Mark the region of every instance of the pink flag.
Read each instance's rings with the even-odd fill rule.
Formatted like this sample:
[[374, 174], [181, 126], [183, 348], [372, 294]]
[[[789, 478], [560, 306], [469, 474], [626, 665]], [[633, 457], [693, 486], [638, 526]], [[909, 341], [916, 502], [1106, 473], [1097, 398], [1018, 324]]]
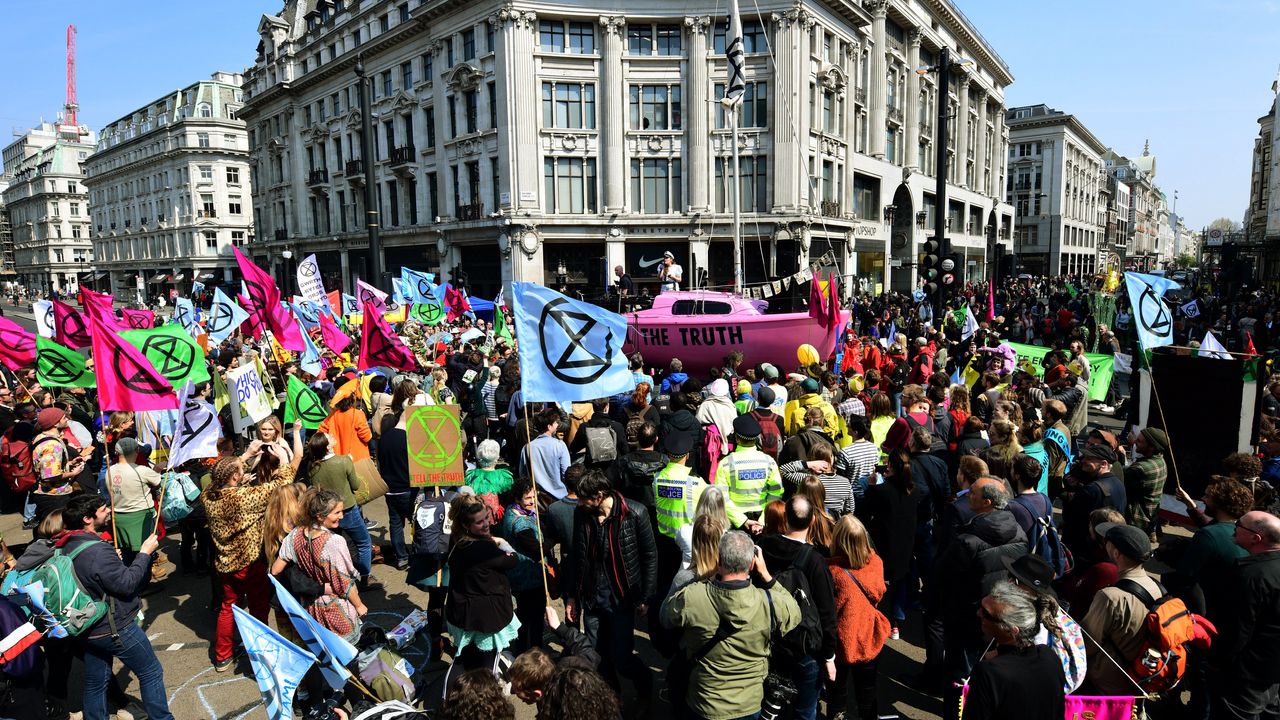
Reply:
[[809, 300], [809, 308], [808, 313], [810, 318], [817, 318], [824, 327], [828, 325], [829, 316], [826, 297], [822, 292], [820, 286], [819, 278], [815, 275], [811, 280], [811, 284]]
[[106, 326], [117, 332], [132, 329], [118, 319], [114, 312], [112, 296], [94, 291], [86, 288], [80, 288], [82, 307], [88, 312], [91, 306], [96, 310]]
[[319, 320], [321, 331], [321, 338], [324, 345], [330, 350], [336, 354], [342, 353], [351, 343], [351, 338], [345, 333], [341, 331], [333, 320], [326, 313], [319, 313]]
[[363, 281], [358, 279], [357, 284], [356, 297], [362, 308], [366, 304], [373, 304], [380, 315], [387, 311], [386, 302], [389, 294]]
[[76, 349], [90, 346], [91, 342], [90, 331], [85, 319], [79, 312], [67, 304], [55, 299], [52, 302], [55, 320], [55, 340], [69, 348]]
[[304, 351], [306, 347], [296, 320], [281, 306], [281, 294], [273, 278], [245, 256], [239, 249], [233, 248], [249, 296], [257, 313], [285, 349], [296, 351]]
[[89, 308], [89, 321], [92, 328], [92, 352], [95, 362], [94, 368], [97, 381], [99, 407], [105, 411], [169, 410], [179, 408], [178, 397], [169, 381], [157, 370], [139, 349], [124, 341], [103, 322], [101, 308], [91, 304]]
[[413, 354], [391, 330], [383, 318], [383, 313], [372, 303], [364, 303], [362, 336], [357, 368], [363, 370], [373, 367], [384, 366], [396, 369], [411, 371], [415, 370], [417, 365]]
[[466, 295], [449, 284], [446, 288], [445, 299], [445, 304], [448, 311], [446, 321], [451, 322], [472, 309]]
[[827, 312], [829, 327], [835, 328], [836, 333], [844, 329], [841, 327], [842, 317], [839, 299], [838, 278], [834, 273], [830, 273], [828, 286], [829, 296], [827, 306], [828, 314]]
[[988, 321], [994, 321], [995, 317], [994, 298], [994, 283], [988, 283], [988, 305], [985, 319]]
[[15, 371], [35, 362], [37, 351], [35, 339], [35, 335], [8, 319], [0, 317], [0, 362], [10, 369]]
[[260, 340], [262, 336], [263, 324], [261, 317], [252, 299], [244, 294], [237, 294], [237, 299], [240, 304], [248, 313], [248, 318], [242, 322], [240, 330], [249, 335], [255, 340]]
[[153, 311], [142, 309], [122, 309], [122, 313], [125, 324], [131, 329], [149, 329], [154, 327], [155, 316]]

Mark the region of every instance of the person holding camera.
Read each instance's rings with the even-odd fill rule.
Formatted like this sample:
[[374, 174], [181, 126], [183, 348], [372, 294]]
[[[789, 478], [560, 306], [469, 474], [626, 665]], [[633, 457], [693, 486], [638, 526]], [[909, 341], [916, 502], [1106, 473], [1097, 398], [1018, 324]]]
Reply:
[[[717, 572], [713, 579], [691, 583], [672, 594], [663, 604], [661, 614], [662, 624], [668, 628], [681, 630], [690, 668], [686, 701], [692, 715], [699, 718], [755, 718], [765, 701], [773, 632], [785, 634], [797, 626], [801, 618], [800, 608], [789, 592], [776, 584], [766, 565], [762, 552], [745, 532], [734, 530], [726, 533], [720, 540]], [[760, 581], [760, 588], [752, 584], [753, 577]]]

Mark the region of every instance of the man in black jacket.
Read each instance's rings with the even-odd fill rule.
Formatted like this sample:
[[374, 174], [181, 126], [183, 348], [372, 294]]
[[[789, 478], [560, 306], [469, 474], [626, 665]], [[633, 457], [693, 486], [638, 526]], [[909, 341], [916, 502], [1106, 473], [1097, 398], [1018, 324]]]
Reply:
[[143, 542], [139, 552], [130, 565], [124, 565], [112, 545], [105, 542], [97, 534], [110, 528], [111, 512], [103, 498], [96, 494], [75, 495], [62, 510], [65, 531], [53, 543], [69, 555], [86, 545], [73, 560], [75, 574], [87, 593], [96, 600], [108, 601], [110, 610], [100, 620], [81, 635], [85, 652], [84, 708], [86, 717], [107, 717], [107, 687], [115, 657], [137, 675], [147, 715], [155, 720], [173, 720], [167, 702], [162, 668], [146, 635], [135, 621], [141, 605], [139, 595], [149, 580], [152, 557], [158, 547], [158, 538], [154, 533]]
[[[813, 519], [813, 507], [806, 497], [797, 494], [787, 501], [785, 512], [786, 535], [759, 535], [755, 541], [761, 549], [770, 574], [776, 576], [791, 568], [799, 570], [807, 581], [812, 603], [817, 612], [822, 631], [821, 644], [804, 657], [782, 659], [789, 666], [791, 677], [799, 692], [792, 704], [797, 718], [814, 718], [823, 677], [827, 681], [835, 680], [836, 612], [832, 578], [823, 555], [808, 542], [809, 529]], [[775, 651], [775, 660], [780, 659]]]
[[[616, 463], [626, 451], [627, 447], [625, 428], [622, 424], [610, 418], [608, 412], [609, 398], [601, 398], [592, 401], [593, 413], [590, 419], [580, 425], [569, 448], [572, 456], [576, 458], [585, 453], [584, 463], [588, 468], [603, 470], [612, 482], [617, 480]], [[603, 437], [613, 437], [612, 456], [594, 457], [590, 440], [592, 435], [591, 430], [604, 431], [609, 434]], [[601, 452], [607, 452], [606, 444], [600, 443], [596, 448], [605, 448]]]
[[1061, 526], [1063, 543], [1072, 551], [1078, 563], [1092, 564], [1104, 559], [1096, 556], [1095, 545], [1089, 534], [1089, 515], [1094, 510], [1105, 507], [1111, 507], [1123, 514], [1127, 506], [1127, 497], [1124, 485], [1112, 472], [1111, 467], [1118, 460], [1115, 451], [1105, 443], [1086, 444], [1068, 478], [1077, 478], [1079, 483], [1068, 481], [1064, 499]]
[[1277, 696], [1277, 686], [1280, 682], [1280, 519], [1268, 513], [1253, 510], [1236, 521], [1234, 540], [1250, 554], [1236, 561], [1234, 583], [1228, 596], [1233, 599], [1212, 649], [1217, 680], [1213, 718], [1251, 719], [1273, 717], [1280, 700]]
[[647, 600], [656, 593], [657, 553], [649, 517], [643, 505], [628, 502], [621, 494], [613, 490], [603, 472], [593, 470], [584, 474], [578, 485], [579, 506], [575, 513], [574, 563], [567, 581], [565, 597], [566, 620], [572, 624], [582, 615], [587, 636], [592, 639], [602, 659], [601, 673], [614, 688], [618, 688], [618, 674], [624, 675], [633, 682], [640, 705], [638, 716], [645, 716], [651, 700], [652, 678], [649, 669], [634, 652], [635, 617], [647, 613]]
[[1002, 480], [986, 476], [973, 484], [967, 497], [974, 517], [947, 547], [939, 549], [933, 582], [945, 630], [944, 637], [946, 678], [948, 692], [944, 697], [944, 707], [952, 718], [958, 705], [958, 684], [966, 679], [986, 646], [977, 614], [982, 598], [988, 594], [996, 582], [1008, 576], [1002, 560], [1027, 554], [1027, 537], [1007, 507], [1013, 495]]

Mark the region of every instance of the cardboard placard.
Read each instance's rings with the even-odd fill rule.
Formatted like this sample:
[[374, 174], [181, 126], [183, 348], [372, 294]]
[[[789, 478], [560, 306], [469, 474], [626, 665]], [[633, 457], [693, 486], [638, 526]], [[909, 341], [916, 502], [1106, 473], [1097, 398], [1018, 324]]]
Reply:
[[462, 485], [465, 468], [463, 456], [465, 438], [460, 425], [459, 406], [455, 405], [414, 406], [406, 421], [407, 442], [411, 487], [452, 486]]

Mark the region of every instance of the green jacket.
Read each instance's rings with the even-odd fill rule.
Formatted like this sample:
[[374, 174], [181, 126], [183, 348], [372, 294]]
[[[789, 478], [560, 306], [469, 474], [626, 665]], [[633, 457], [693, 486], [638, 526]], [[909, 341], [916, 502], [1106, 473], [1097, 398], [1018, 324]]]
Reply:
[[[801, 617], [799, 607], [785, 588], [774, 583], [767, 591], [753, 586], [749, 580], [735, 581], [714, 580], [692, 583], [673, 593], [664, 603], [660, 612], [663, 626], [683, 630], [684, 645], [692, 663], [687, 700], [692, 712], [709, 720], [724, 720], [749, 715], [759, 710], [763, 699], [763, 687], [768, 671], [772, 625], [767, 594], [772, 597], [779, 632], [786, 633], [799, 624]], [[715, 634], [723, 619], [735, 630], [699, 660], [693, 661], [693, 657]]]
[[315, 487], [331, 490], [340, 496], [344, 505], [344, 510], [353, 507], [357, 504], [355, 493], [358, 488], [358, 482], [353, 463], [350, 457], [343, 455], [334, 455], [327, 459], [311, 465], [309, 476], [310, 484]]

